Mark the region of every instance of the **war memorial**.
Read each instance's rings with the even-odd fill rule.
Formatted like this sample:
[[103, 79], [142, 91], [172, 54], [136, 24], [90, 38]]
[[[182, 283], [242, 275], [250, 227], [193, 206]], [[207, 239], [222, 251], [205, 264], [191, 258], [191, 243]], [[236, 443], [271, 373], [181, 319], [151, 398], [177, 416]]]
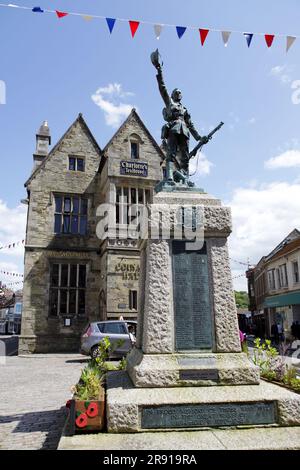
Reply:
[[107, 424], [109, 433], [133, 433], [168, 430], [198, 430], [207, 428], [273, 426], [300, 426], [300, 396], [275, 385], [260, 380], [259, 370], [241, 350], [235, 303], [233, 292], [227, 240], [232, 230], [230, 208], [222, 206], [221, 201], [194, 186], [189, 179], [189, 160], [196, 152], [189, 152], [189, 131], [198, 142], [197, 150], [209, 141], [212, 135], [201, 137], [196, 130], [186, 109], [181, 102], [181, 91], [175, 88], [170, 97], [167, 91], [162, 74], [162, 62], [157, 50], [150, 57], [157, 71], [157, 79], [160, 92], [165, 104], [163, 115], [166, 122], [161, 132], [166, 151], [166, 176], [155, 188], [149, 217], [152, 231], [149, 236], [140, 238], [141, 261], [140, 274], [137, 342], [127, 359], [127, 371], [112, 372], [108, 377], [107, 396]]

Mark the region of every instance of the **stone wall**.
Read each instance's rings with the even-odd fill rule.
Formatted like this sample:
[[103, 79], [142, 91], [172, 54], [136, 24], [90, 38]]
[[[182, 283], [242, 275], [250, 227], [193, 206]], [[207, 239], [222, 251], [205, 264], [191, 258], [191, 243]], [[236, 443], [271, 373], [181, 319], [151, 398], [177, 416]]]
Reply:
[[[34, 352], [79, 351], [79, 337], [86, 323], [90, 320], [98, 318], [99, 312], [99, 288], [101, 283], [99, 258], [96, 254], [100, 244], [95, 232], [96, 221], [95, 208], [100, 196], [97, 192], [97, 185], [99, 177], [97, 173], [100, 160], [100, 151], [90, 134], [82, 118], [79, 117], [30, 179], [27, 186], [30, 196], [28, 211], [28, 222], [26, 239], [25, 256], [24, 298], [20, 344], [20, 352]], [[64, 317], [49, 317], [50, 263], [54, 262], [78, 263], [83, 262], [87, 264], [86, 314], [72, 319], [71, 327], [64, 327]], [[54, 197], [55, 193], [84, 195], [88, 200], [88, 229], [87, 236], [59, 234], [54, 234], [54, 216], [55, 206]], [[74, 172], [68, 170], [69, 154], [85, 158], [85, 172]]]
[[[114, 248], [110, 250], [107, 243], [97, 237], [96, 228], [99, 221], [97, 210], [101, 203], [111, 201], [110, 188], [114, 191], [117, 184], [152, 188], [161, 177], [160, 163], [162, 155], [159, 148], [136, 113], [133, 111], [106, 147], [103, 157], [101, 151], [80, 114], [75, 121], [26, 183], [29, 196], [28, 217], [25, 251], [24, 303], [20, 347], [20, 352], [39, 352], [78, 351], [80, 334], [87, 323], [100, 318], [100, 305], [102, 309], [101, 316], [117, 318], [121, 315], [135, 318], [137, 313], [129, 310], [129, 289], [137, 290], [138, 279], [122, 279], [122, 274], [115, 273], [115, 264], [123, 256], [126, 263], [134, 258], [134, 263], [139, 264], [139, 255], [136, 245], [130, 250]], [[72, 263], [87, 262], [86, 315], [71, 318], [71, 326], [64, 326], [64, 318], [69, 315], [51, 317], [49, 313], [50, 267], [52, 262], [60, 263], [65, 262]], [[83, 195], [88, 201], [88, 227], [86, 236], [59, 234], [54, 233], [55, 194]], [[140, 149], [140, 161], [148, 162], [148, 177], [144, 178], [128, 175], [120, 175], [120, 160], [130, 160], [130, 138], [138, 138]], [[85, 172], [69, 171], [69, 155], [85, 159]], [[127, 304], [125, 309], [118, 308], [118, 304]]]

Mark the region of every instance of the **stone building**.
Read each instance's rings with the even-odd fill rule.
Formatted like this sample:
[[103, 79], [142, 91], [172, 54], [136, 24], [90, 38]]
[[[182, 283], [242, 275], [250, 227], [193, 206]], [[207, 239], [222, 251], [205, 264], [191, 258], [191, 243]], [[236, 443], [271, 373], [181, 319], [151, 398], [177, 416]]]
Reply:
[[[33, 172], [26, 183], [28, 210], [26, 236], [22, 326], [19, 351], [23, 353], [34, 352], [78, 351], [79, 338], [88, 321], [111, 319], [137, 319], [137, 296], [140, 258], [135, 227], [138, 212], [150, 201], [154, 185], [161, 180], [164, 154], [133, 108], [129, 116], [102, 151], [80, 113], [77, 118], [54, 147], [49, 151], [51, 140], [47, 121], [42, 125], [36, 136], [36, 151], [33, 156], [34, 162]], [[109, 216], [117, 229], [107, 230], [106, 209], [110, 209]]]
[[277, 324], [288, 339], [291, 335], [291, 326], [296, 322], [300, 323], [300, 278], [299, 274], [300, 258], [300, 232], [295, 229], [286, 237], [267, 255], [262, 257], [258, 264], [247, 272], [248, 284], [248, 288], [250, 296], [250, 307], [257, 329], [258, 336], [272, 337], [272, 325]]

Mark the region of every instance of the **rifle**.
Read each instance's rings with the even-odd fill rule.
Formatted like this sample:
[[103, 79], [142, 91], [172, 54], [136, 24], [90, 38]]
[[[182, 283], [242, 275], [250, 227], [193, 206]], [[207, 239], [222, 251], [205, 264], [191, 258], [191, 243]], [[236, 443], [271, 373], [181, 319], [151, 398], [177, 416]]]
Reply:
[[[197, 145], [195, 147], [189, 154], [189, 157], [190, 159], [195, 156], [197, 152], [204, 144], [203, 139], [201, 139]], [[212, 136], [222, 127], [224, 123], [222, 122], [220, 122], [218, 126], [214, 129], [207, 135], [207, 139], [210, 140], [211, 140]], [[207, 143], [206, 141], [205, 143]]]

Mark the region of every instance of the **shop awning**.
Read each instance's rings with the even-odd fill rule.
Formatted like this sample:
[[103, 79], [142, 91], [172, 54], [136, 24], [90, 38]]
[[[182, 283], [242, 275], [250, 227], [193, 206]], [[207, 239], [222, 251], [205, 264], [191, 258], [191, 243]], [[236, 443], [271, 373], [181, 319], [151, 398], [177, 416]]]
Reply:
[[291, 292], [284, 294], [267, 297], [265, 299], [263, 305], [264, 308], [273, 307], [280, 307], [292, 305], [300, 305], [300, 291], [294, 291], [296, 292]]

